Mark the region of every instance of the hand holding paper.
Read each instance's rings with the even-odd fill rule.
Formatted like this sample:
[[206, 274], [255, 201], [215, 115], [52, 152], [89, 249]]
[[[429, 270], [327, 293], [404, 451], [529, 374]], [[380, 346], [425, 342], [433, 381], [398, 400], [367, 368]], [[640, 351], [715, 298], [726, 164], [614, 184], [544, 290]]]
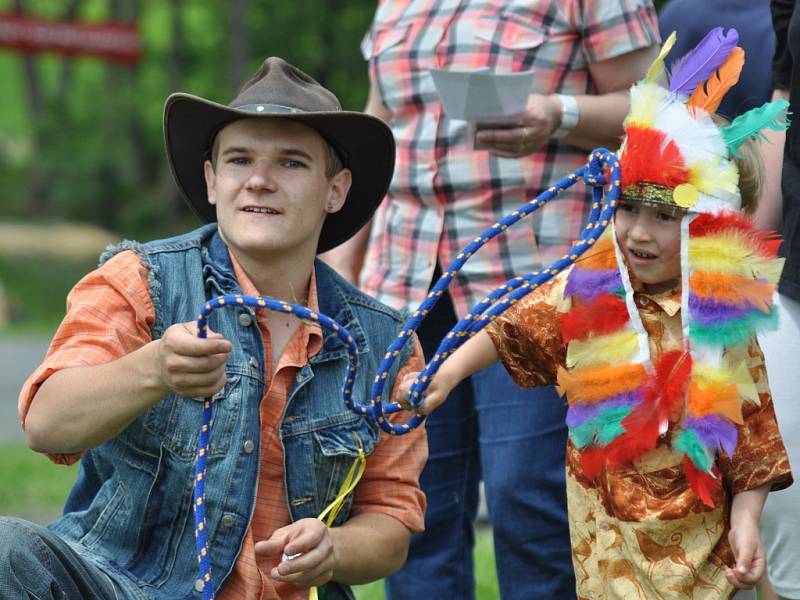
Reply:
[[545, 144], [559, 123], [560, 107], [555, 105], [553, 96], [545, 96], [531, 93], [534, 71], [518, 73], [495, 73], [486, 68], [472, 71], [430, 70], [448, 118], [468, 121], [472, 130], [473, 148], [487, 150], [494, 155], [507, 158], [517, 158], [532, 153]]

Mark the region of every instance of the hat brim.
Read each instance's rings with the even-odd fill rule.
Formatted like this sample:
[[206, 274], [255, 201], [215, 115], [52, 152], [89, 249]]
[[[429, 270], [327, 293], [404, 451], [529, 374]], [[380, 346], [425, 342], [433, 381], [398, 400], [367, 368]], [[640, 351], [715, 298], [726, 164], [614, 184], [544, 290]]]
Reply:
[[340, 211], [328, 215], [323, 226], [317, 248], [318, 254], [332, 249], [350, 238], [368, 222], [386, 194], [393, 174], [395, 158], [395, 145], [391, 131], [383, 121], [363, 113], [345, 111], [313, 112], [260, 113], [225, 106], [196, 96], [181, 93], [171, 95], [166, 102], [164, 112], [164, 130], [166, 151], [170, 168], [181, 194], [196, 214], [205, 222], [216, 221], [216, 209], [208, 201], [203, 166], [214, 135], [229, 123], [242, 118], [279, 118], [300, 122], [312, 128], [344, 154], [346, 165], [352, 172], [352, 183], [346, 202]]

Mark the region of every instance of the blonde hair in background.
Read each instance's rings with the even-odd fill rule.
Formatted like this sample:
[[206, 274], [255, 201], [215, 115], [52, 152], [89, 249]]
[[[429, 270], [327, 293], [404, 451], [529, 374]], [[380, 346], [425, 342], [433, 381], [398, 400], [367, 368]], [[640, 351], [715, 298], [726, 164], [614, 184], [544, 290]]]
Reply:
[[[765, 179], [765, 169], [758, 142], [751, 138], [746, 140], [738, 149], [739, 156], [731, 156], [739, 172], [739, 186], [741, 197], [741, 211], [750, 217], [754, 216], [761, 195], [764, 191]], [[712, 114], [712, 118], [719, 127], [724, 127], [730, 124], [729, 119], [717, 114]]]

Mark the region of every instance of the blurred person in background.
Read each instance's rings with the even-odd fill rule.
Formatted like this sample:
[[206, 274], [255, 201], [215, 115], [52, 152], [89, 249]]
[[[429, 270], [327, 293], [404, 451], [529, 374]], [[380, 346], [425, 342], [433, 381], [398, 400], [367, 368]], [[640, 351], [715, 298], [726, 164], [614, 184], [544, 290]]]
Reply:
[[771, 71], [770, 67], [775, 47], [775, 37], [772, 26], [769, 0], [669, 0], [661, 6], [658, 17], [660, 30], [665, 36], [674, 30], [677, 34], [677, 40], [671, 54], [675, 56], [683, 56], [700, 42], [709, 30], [715, 27], [732, 28], [739, 32], [739, 46], [745, 50], [746, 60], [737, 84], [726, 95], [716, 113], [730, 120], [769, 101], [772, 90]]
[[[415, 309], [461, 248], [508, 213], [587, 162], [587, 151], [599, 146], [617, 147], [628, 108], [628, 88], [643, 75], [657, 53], [659, 39], [654, 8], [649, 0], [525, 0], [410, 0], [381, 2], [361, 47], [368, 64], [371, 86], [366, 111], [390, 123], [397, 143], [397, 168], [388, 194], [369, 227], [324, 258], [354, 282], [360, 277], [361, 289], [397, 309]], [[386, 583], [390, 600], [450, 597], [467, 600], [474, 597], [472, 552], [480, 482], [484, 481], [502, 598], [570, 598], [576, 594], [566, 512], [565, 468], [566, 408], [552, 387], [521, 390], [498, 364], [473, 376], [457, 388], [444, 408], [427, 419], [430, 455], [420, 481], [428, 500], [425, 533], [413, 537], [407, 565]], [[430, 360], [443, 337], [474, 304], [508, 278], [536, 270], [561, 257], [582, 230], [591, 197], [578, 185], [486, 246], [465, 265], [418, 330], [426, 358]], [[534, 84], [524, 112], [504, 128], [482, 128], [475, 141], [485, 149], [475, 149], [469, 124], [447, 118], [434, 86], [430, 69], [470, 70], [485, 67], [502, 74], [534, 70]]]
[[[772, 0], [771, 7], [776, 42], [772, 71], [774, 90], [773, 97], [789, 99], [790, 127], [785, 133], [767, 132], [767, 143], [762, 144], [768, 182], [772, 187], [772, 193], [766, 194], [759, 209], [757, 223], [764, 229], [778, 229], [784, 238], [780, 252], [786, 259], [779, 283], [777, 303], [779, 310], [780, 327], [778, 333], [763, 336], [761, 342], [769, 374], [775, 408], [782, 435], [793, 467], [800, 465], [800, 409], [797, 400], [800, 378], [797, 367], [800, 350], [800, 122], [800, 69], [795, 64], [800, 53], [800, 14], [794, 0]], [[767, 576], [762, 584], [762, 600], [800, 599], [800, 492], [796, 486], [769, 496], [761, 518], [762, 533], [767, 553]]]

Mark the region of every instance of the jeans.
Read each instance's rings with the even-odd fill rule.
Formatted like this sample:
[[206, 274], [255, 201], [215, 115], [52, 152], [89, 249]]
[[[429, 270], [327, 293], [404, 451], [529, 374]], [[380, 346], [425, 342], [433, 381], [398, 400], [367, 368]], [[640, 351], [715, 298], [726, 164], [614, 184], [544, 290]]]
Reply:
[[[576, 597], [566, 509], [565, 456], [567, 430], [565, 425], [566, 405], [552, 387], [521, 390], [499, 363], [472, 376], [453, 391], [444, 405], [426, 419], [430, 457], [419, 480], [428, 500], [424, 532], [413, 537], [406, 566], [386, 581], [387, 600], [420, 600], [424, 598], [450, 598], [454, 600], [470, 600], [475, 597], [472, 557], [479, 484], [482, 474], [494, 539], [495, 560], [501, 595], [504, 600], [550, 598], [562, 600]], [[444, 295], [417, 331], [427, 360], [456, 321], [449, 295]]]
[[112, 600], [124, 597], [105, 573], [89, 561], [85, 560], [73, 550], [71, 546], [47, 529], [20, 519], [0, 516], [0, 600], [19, 600], [30, 598], [41, 600], [71, 600], [75, 599]]

